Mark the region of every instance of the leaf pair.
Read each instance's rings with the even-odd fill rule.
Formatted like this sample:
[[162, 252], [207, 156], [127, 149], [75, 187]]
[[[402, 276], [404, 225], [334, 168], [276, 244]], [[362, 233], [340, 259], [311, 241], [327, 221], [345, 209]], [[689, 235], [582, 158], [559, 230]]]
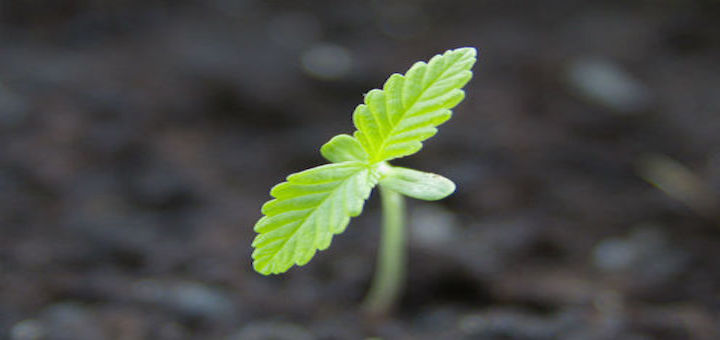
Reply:
[[463, 86], [472, 78], [471, 68], [475, 61], [476, 52], [474, 48], [459, 48], [434, 57], [427, 63], [417, 61], [405, 75], [392, 74], [381, 90], [375, 89], [367, 93], [364, 102], [354, 110], [353, 119], [356, 130], [352, 136], [343, 134], [334, 137], [321, 147], [321, 154], [332, 163], [310, 169], [288, 176], [286, 181], [272, 188], [270, 194], [275, 198], [262, 206], [263, 216], [253, 228], [258, 234], [252, 244], [255, 270], [262, 274], [275, 274], [285, 272], [293, 265], [305, 265], [317, 251], [327, 249], [334, 234], [343, 233], [351, 217], [358, 216], [373, 187], [378, 184], [408, 196], [426, 200], [442, 199], [455, 191], [455, 184], [441, 176], [410, 169], [390, 166], [387, 161], [416, 153], [422, 148], [422, 142], [437, 133], [436, 127], [451, 118], [451, 109], [464, 98]]

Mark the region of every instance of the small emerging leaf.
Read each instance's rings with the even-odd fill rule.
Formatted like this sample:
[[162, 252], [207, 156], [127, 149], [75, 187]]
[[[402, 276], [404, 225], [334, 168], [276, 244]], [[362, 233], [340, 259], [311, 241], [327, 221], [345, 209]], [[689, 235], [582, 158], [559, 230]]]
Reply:
[[413, 198], [429, 201], [438, 200], [447, 197], [455, 191], [455, 185], [451, 180], [439, 175], [401, 167], [389, 167], [383, 169], [383, 173], [384, 177], [380, 180], [380, 185], [387, 188]]
[[341, 134], [334, 137], [321, 147], [321, 153], [325, 159], [334, 163], [349, 161], [367, 161], [368, 155], [359, 142], [352, 136], [345, 134]]

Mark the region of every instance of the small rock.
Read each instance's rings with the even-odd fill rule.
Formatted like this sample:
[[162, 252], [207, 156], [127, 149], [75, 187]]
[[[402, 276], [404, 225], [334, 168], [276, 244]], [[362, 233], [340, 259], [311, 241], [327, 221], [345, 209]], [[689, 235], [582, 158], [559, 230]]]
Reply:
[[571, 65], [567, 76], [571, 85], [585, 98], [600, 105], [605, 106], [619, 113], [632, 113], [644, 111], [648, 108], [651, 100], [650, 92], [644, 84], [624, 71], [618, 65], [606, 60], [589, 58], [578, 60]]
[[449, 243], [456, 239], [456, 236], [460, 234], [456, 219], [453, 213], [437, 205], [432, 205], [415, 207], [410, 215], [411, 239], [414, 244], [432, 249], [445, 247]]
[[594, 248], [593, 257], [595, 266], [605, 271], [626, 273], [643, 277], [650, 282], [665, 279], [681, 271], [688, 260], [686, 254], [670, 245], [665, 234], [655, 226], [642, 226], [637, 228], [628, 236], [619, 238], [610, 238], [601, 242]]
[[632, 242], [622, 239], [612, 238], [603, 241], [596, 246], [593, 253], [594, 263], [598, 268], [609, 271], [615, 271], [629, 269], [633, 263], [637, 260], [639, 251]]
[[554, 339], [566, 332], [580, 321], [576, 313], [561, 313], [547, 317], [539, 316], [509, 309], [496, 309], [477, 314], [468, 315], [460, 319], [458, 323], [458, 327], [464, 334], [485, 338], [497, 338], [495, 337], [518, 339]]
[[270, 339], [277, 340], [311, 340], [316, 339], [309, 331], [301, 327], [301, 326], [290, 323], [270, 321], [265, 321], [263, 322], [251, 323], [244, 327], [234, 335], [228, 338], [228, 340], [266, 340]]
[[11, 340], [18, 340], [43, 339], [64, 340], [96, 340], [107, 339], [100, 326], [99, 320], [97, 320], [93, 311], [81, 305], [73, 303], [59, 303], [45, 308], [36, 319], [30, 319], [22, 321], [13, 326], [11, 330]]
[[201, 283], [193, 282], [165, 282], [148, 279], [136, 283], [133, 289], [134, 297], [139, 301], [167, 308], [189, 317], [195, 317], [215, 321], [229, 320], [235, 316], [235, 308], [228, 293], [218, 288], [210, 287]]
[[353, 57], [350, 51], [344, 47], [337, 45], [325, 43], [312, 46], [302, 54], [301, 61], [304, 71], [309, 75], [316, 78], [324, 80], [336, 80], [345, 76], [353, 68]]
[[439, 307], [429, 308], [418, 316], [414, 321], [414, 328], [429, 332], [440, 329], [451, 329], [457, 320], [458, 314], [457, 310], [447, 306], [441, 306]]
[[42, 323], [33, 319], [23, 320], [24, 321], [19, 322], [12, 327], [10, 331], [10, 340], [39, 340], [45, 336], [45, 330]]

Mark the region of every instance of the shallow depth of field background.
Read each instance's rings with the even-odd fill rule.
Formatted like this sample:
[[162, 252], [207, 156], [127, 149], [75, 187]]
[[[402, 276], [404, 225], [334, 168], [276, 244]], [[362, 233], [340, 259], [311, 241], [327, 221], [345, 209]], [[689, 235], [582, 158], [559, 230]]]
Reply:
[[[95, 0], [0, 1], [0, 339], [361, 339], [372, 335], [390, 339], [716, 339], [720, 337], [720, 4], [715, 0], [601, 1], [453, 1]], [[252, 229], [269, 189], [289, 173], [324, 163], [317, 150], [331, 135], [352, 132], [351, 113], [366, 91], [379, 86], [391, 72], [403, 72], [414, 62], [462, 45], [478, 47], [480, 54], [465, 100], [420, 153], [395, 163], [447, 175], [459, 185], [455, 195], [438, 203], [410, 201], [410, 255], [408, 288], [393, 317], [371, 324], [356, 311], [374, 267], [380, 216], [377, 193], [372, 196], [363, 215], [308, 265], [280, 276], [262, 277], [251, 270]]]

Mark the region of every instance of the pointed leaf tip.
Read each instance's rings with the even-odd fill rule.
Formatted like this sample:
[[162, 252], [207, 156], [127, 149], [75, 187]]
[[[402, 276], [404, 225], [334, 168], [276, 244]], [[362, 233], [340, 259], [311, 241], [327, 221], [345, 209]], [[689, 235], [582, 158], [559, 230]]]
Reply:
[[477, 49], [473, 47], [460, 47], [462, 48], [457, 48], [450, 51], [459, 52], [464, 54], [468, 57], [476, 57], [477, 55]]
[[471, 46], [447, 51], [443, 54], [434, 56], [427, 62], [417, 62], [403, 75], [392, 75], [386, 82], [382, 90], [371, 90], [365, 97], [364, 104], [359, 105], [353, 113], [353, 121], [357, 130], [354, 135], [368, 155], [371, 162], [381, 162], [410, 155], [422, 149], [422, 142], [435, 134], [435, 128], [449, 118], [450, 109], [456, 106], [464, 97], [463, 87], [472, 77], [471, 69], [475, 61], [476, 50]]

